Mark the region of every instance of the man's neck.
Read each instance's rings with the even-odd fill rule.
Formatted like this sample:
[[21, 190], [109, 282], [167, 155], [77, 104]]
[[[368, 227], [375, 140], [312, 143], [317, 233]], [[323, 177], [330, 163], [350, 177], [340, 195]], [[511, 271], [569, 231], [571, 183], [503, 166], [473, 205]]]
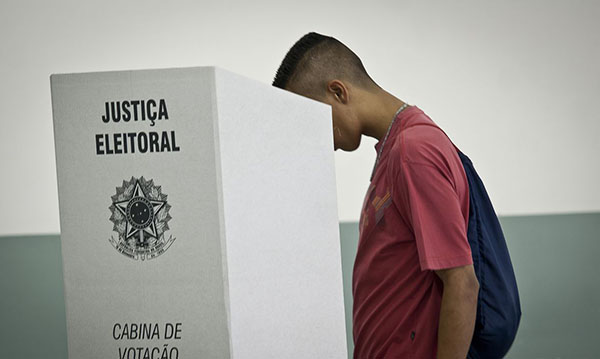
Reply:
[[385, 136], [394, 117], [399, 108], [404, 104], [404, 102], [382, 89], [374, 93], [367, 93], [365, 98], [366, 106], [364, 107], [365, 111], [361, 117], [362, 127], [364, 135], [375, 138], [380, 141]]

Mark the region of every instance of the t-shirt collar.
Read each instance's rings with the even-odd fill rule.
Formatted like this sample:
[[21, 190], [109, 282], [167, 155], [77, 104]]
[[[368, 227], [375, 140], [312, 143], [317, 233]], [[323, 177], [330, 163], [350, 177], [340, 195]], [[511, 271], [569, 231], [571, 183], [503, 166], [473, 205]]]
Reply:
[[[408, 105], [405, 109], [398, 113], [395, 119], [391, 125], [392, 126], [389, 130], [388, 140], [396, 135], [397, 132], [401, 130], [399, 129], [404, 126], [403, 121], [407, 115], [407, 113], [411, 111], [411, 109], [416, 108], [416, 105]], [[383, 144], [383, 138], [377, 142], [374, 147], [377, 153], [379, 154], [380, 148]]]

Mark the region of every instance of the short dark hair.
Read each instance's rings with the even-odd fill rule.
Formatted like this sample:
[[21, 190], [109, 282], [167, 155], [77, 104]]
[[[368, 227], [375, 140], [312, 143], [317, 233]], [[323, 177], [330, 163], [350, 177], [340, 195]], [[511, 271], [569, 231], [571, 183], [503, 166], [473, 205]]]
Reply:
[[305, 95], [311, 95], [318, 98], [324, 94], [327, 82], [333, 79], [346, 80], [356, 85], [363, 87], [377, 86], [368, 74], [359, 57], [351, 50], [337, 39], [314, 32], [309, 32], [296, 42], [287, 53], [275, 75], [272, 85], [279, 88], [285, 89], [293, 86], [295, 90]]

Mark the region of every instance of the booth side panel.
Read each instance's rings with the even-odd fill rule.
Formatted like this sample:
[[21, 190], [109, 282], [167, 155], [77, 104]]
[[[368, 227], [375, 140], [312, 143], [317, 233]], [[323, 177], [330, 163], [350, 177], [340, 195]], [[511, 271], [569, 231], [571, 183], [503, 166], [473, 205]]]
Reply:
[[233, 358], [347, 358], [340, 249], [330, 108], [325, 105], [222, 70], [217, 68], [216, 77], [220, 150], [231, 321]]

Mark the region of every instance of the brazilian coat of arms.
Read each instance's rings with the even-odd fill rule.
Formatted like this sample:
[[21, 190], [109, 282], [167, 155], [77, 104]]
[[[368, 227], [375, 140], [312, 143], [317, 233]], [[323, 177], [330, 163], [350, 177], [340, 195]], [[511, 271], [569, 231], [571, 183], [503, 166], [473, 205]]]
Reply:
[[152, 179], [146, 180], [143, 176], [139, 178], [132, 177], [128, 182], [124, 180], [121, 187], [116, 187], [116, 194], [111, 197], [112, 203], [109, 208], [111, 212], [110, 220], [114, 224], [113, 229], [119, 236], [110, 236], [109, 241], [118, 252], [132, 259], [139, 260], [152, 259], [158, 257], [168, 249], [175, 239], [172, 235], [167, 238], [165, 233], [169, 228], [168, 223], [171, 218], [169, 211], [171, 207], [167, 202], [167, 195], [162, 193], [161, 186], [156, 186]]

